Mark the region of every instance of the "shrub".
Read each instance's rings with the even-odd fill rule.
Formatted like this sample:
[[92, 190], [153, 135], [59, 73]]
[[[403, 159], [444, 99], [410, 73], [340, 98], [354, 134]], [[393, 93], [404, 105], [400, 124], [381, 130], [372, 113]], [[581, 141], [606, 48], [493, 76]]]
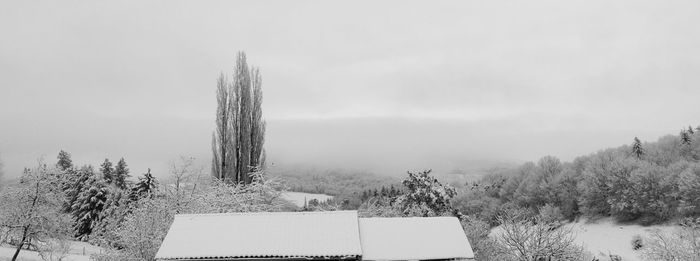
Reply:
[[679, 260], [696, 261], [700, 260], [700, 233], [700, 229], [691, 227], [678, 228], [678, 229], [672, 233], [663, 232], [657, 229], [652, 232], [650, 237], [646, 241], [646, 245], [643, 249], [643, 256], [645, 260], [662, 261], [675, 261]]
[[635, 235], [632, 240], [632, 246], [634, 250], [638, 250], [642, 248], [643, 246], [643, 241], [640, 235]]

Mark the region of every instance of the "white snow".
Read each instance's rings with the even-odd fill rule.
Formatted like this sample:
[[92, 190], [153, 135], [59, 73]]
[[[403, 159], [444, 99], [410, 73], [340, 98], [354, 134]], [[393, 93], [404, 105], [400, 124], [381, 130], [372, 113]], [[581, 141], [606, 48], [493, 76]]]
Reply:
[[575, 233], [577, 242], [581, 244], [594, 255], [602, 260], [609, 260], [608, 255], [612, 254], [620, 256], [624, 261], [641, 261], [640, 250], [636, 251], [632, 249], [632, 240], [637, 234], [643, 238], [650, 236], [651, 230], [658, 229], [665, 231], [670, 231], [674, 229], [674, 226], [658, 225], [653, 226], [627, 225], [616, 224], [612, 219], [607, 218], [588, 223], [584, 220], [574, 223], [569, 224], [566, 226], [572, 226]]
[[[94, 246], [84, 242], [76, 242], [71, 242], [71, 249], [68, 256], [63, 260], [68, 261], [89, 261], [90, 259], [89, 255], [94, 253], [98, 253], [101, 251], [101, 247]], [[43, 259], [39, 256], [38, 252], [22, 249], [18, 257], [18, 260], [23, 261], [43, 261]], [[0, 245], [0, 261], [11, 260], [11, 259], [15, 252], [15, 247], [8, 245]]]
[[[635, 225], [617, 224], [612, 218], [606, 218], [593, 221], [582, 219], [574, 223], [564, 225], [572, 228], [572, 230], [575, 234], [577, 243], [583, 246], [585, 250], [602, 260], [610, 260], [609, 255], [616, 255], [622, 257], [622, 260], [629, 261], [642, 261], [641, 254], [641, 250], [634, 250], [632, 244], [634, 237], [638, 235], [644, 240], [651, 235], [651, 231], [658, 229], [667, 232], [669, 232], [676, 228], [675, 226], [661, 225], [647, 226]], [[500, 227], [496, 227], [491, 230], [491, 236], [496, 235], [499, 231]]]

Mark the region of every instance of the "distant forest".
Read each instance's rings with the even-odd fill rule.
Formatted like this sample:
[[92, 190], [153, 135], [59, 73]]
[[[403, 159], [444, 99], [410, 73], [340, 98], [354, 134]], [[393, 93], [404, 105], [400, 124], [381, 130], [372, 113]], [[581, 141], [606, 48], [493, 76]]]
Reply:
[[343, 209], [357, 209], [362, 203], [368, 199], [367, 194], [377, 192], [377, 197], [382, 190], [389, 190], [393, 186], [397, 191], [401, 186], [401, 178], [379, 175], [369, 172], [363, 172], [344, 170], [339, 169], [333, 170], [322, 170], [311, 168], [296, 167], [280, 169], [271, 168], [265, 173], [271, 177], [276, 177], [282, 179], [290, 191], [331, 195], [335, 198], [329, 202], [323, 204], [336, 205]]
[[580, 216], [597, 217], [611, 216], [622, 222], [636, 222], [644, 225], [648, 225], [685, 217], [696, 217], [700, 215], [700, 127], [684, 129], [677, 135], [664, 136], [655, 142], [643, 142], [637, 137], [631, 138], [631, 144], [599, 151], [590, 155], [577, 157], [571, 162], [562, 162], [554, 156], [545, 156], [536, 163], [528, 162], [514, 169], [502, 170], [484, 177], [479, 181], [468, 184], [452, 201], [453, 206], [464, 214], [475, 216], [496, 226], [498, 216], [510, 210], [524, 208], [536, 214], [545, 206], [561, 214], [566, 219], [573, 220]]
[[[519, 166], [493, 169], [479, 180], [456, 185], [457, 195], [450, 200], [455, 211], [485, 221], [493, 226], [498, 224], [497, 218], [505, 213], [526, 210], [532, 215], [537, 215], [544, 208], [568, 220], [574, 220], [579, 217], [613, 217], [622, 222], [633, 222], [645, 225], [660, 223], [678, 218], [700, 216], [700, 126], [683, 128], [678, 135], [667, 135], [654, 142], [642, 142], [638, 137], [631, 137], [631, 144], [602, 150], [592, 154], [578, 157], [570, 162], [564, 162], [553, 156], [545, 156], [536, 162], [527, 162]], [[333, 201], [324, 203], [346, 209], [357, 209], [369, 201], [395, 198], [403, 193], [404, 189], [399, 178], [342, 170], [321, 171], [312, 169], [297, 168], [282, 170], [268, 171], [268, 175], [282, 178], [291, 191], [326, 194], [335, 196]]]

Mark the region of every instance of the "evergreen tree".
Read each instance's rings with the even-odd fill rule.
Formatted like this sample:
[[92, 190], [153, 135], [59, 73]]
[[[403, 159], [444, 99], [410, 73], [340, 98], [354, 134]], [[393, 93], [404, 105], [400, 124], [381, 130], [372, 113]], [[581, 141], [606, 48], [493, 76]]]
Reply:
[[74, 167], [72, 162], [71, 155], [63, 150], [61, 150], [58, 155], [57, 157], [58, 161], [56, 165], [60, 170], [65, 171]]
[[430, 175], [431, 170], [428, 170], [416, 173], [408, 172], [409, 177], [402, 181], [406, 190], [405, 194], [397, 198], [395, 202], [401, 209], [404, 212], [414, 208], [421, 209], [423, 216], [428, 216], [431, 212], [436, 215], [440, 215], [454, 212], [451, 204], [451, 200], [457, 193], [453, 187], [441, 184], [438, 180]]
[[692, 141], [691, 137], [691, 133], [685, 130], [681, 130], [680, 135], [680, 140], [682, 145], [691, 145]]
[[151, 173], [150, 167], [147, 172], [142, 175], [144, 176], [139, 177], [139, 181], [136, 183], [132, 189], [131, 198], [134, 202], [139, 198], [143, 198], [145, 197], [152, 198], [157, 188], [157, 181], [155, 177]]
[[63, 207], [63, 211], [67, 213], [73, 213], [73, 206], [78, 199], [80, 193], [85, 189], [86, 189], [87, 181], [95, 177], [94, 170], [92, 166], [84, 166], [79, 169], [74, 171], [67, 172], [68, 176], [63, 184], [62, 190], [63, 190], [65, 197]]
[[691, 126], [689, 124], [687, 132], [691, 135], [693, 135], [695, 132]]
[[222, 74], [217, 81], [217, 100], [216, 127], [212, 139], [212, 176], [228, 182], [248, 184], [253, 181], [251, 173], [264, 168], [263, 164], [265, 159], [264, 145], [265, 123], [262, 117], [262, 101], [261, 76], [257, 68], [249, 69], [246, 58], [245, 53], [241, 52], [237, 56], [232, 83], [228, 81]]
[[93, 176], [86, 181], [85, 188], [78, 195], [77, 199], [73, 204], [72, 208], [73, 210], [72, 214], [76, 223], [75, 225], [76, 237], [79, 239], [84, 240], [88, 237], [99, 220], [101, 212], [105, 207], [109, 192], [108, 186], [101, 180]]
[[644, 150], [642, 146], [641, 141], [637, 138], [639, 137], [635, 137], [634, 140], [632, 147], [632, 153], [639, 159], [641, 159], [644, 154]]
[[128, 187], [127, 186], [126, 182], [128, 177], [130, 177], [129, 172], [129, 170], [125, 161], [122, 157], [118, 162], [114, 170], [113, 177], [113, 182], [118, 188], [122, 189], [126, 189]]
[[108, 184], [112, 184], [114, 181], [114, 169], [112, 163], [108, 160], [110, 159], [105, 159], [101, 166], [100, 171], [102, 174], [102, 179]]

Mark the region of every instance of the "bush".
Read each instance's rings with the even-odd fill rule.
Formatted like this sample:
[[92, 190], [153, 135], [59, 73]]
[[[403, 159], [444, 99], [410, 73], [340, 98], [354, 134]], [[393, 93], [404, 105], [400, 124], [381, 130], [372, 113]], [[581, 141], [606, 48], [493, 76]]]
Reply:
[[700, 236], [700, 229], [691, 227], [678, 228], [678, 229], [672, 233], [666, 233], [659, 230], [654, 230], [646, 241], [646, 245], [643, 249], [643, 256], [645, 260], [662, 261], [675, 261], [679, 260], [696, 261], [700, 260]]
[[532, 218], [522, 218], [522, 215], [516, 214], [515, 215], [503, 216], [499, 218], [501, 225], [495, 236], [496, 242], [503, 246], [505, 256], [515, 260], [582, 260], [586, 254], [582, 246], [576, 244], [574, 232], [571, 227], [560, 227], [556, 228], [554, 224], [547, 222], [540, 217]]
[[642, 248], [643, 246], [643, 241], [640, 235], [635, 235], [632, 240], [632, 246], [634, 250], [638, 250]]
[[559, 207], [556, 207], [550, 204], [546, 204], [546, 205], [540, 208], [539, 209], [539, 216], [542, 221], [549, 223], [556, 224], [560, 224], [565, 218], [562, 213]]

